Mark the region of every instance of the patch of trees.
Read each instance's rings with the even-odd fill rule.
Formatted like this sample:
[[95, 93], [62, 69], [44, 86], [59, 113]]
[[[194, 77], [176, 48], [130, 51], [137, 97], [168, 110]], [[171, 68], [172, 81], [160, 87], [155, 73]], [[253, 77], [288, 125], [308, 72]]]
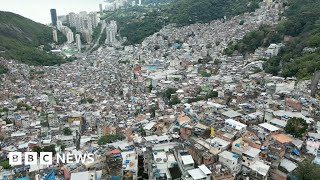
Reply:
[[205, 23], [215, 19], [220, 19], [225, 16], [229, 17], [244, 13], [245, 12], [251, 12], [259, 7], [259, 0], [241, 0], [237, 1], [231, 0], [178, 0], [173, 3], [168, 10], [170, 14], [169, 18], [171, 22], [176, 23], [179, 25], [187, 25], [199, 22]]
[[284, 77], [290, 77], [294, 76], [300, 79], [309, 79], [315, 70], [319, 70], [320, 66], [320, 48], [319, 50], [320, 42], [320, 13], [319, 9], [320, 5], [320, 1], [312, 0], [308, 1], [298, 0], [293, 0], [288, 4], [290, 5], [284, 16], [288, 17], [277, 26], [277, 31], [281, 34], [289, 36], [294, 37], [292, 41], [288, 42], [284, 48], [283, 47], [278, 56], [270, 59], [266, 62], [265, 67], [265, 71], [271, 73], [275, 75], [280, 75]]
[[320, 166], [316, 164], [314, 164], [311, 160], [307, 159], [302, 162], [298, 163], [298, 167], [295, 170], [293, 174], [295, 177], [295, 179], [302, 180], [320, 179]]
[[0, 75], [3, 74], [7, 73], [8, 71], [8, 69], [2, 65], [0, 63]]
[[171, 95], [176, 93], [177, 89], [175, 88], [170, 88], [166, 89], [162, 94], [162, 97], [167, 99], [168, 100], [172, 99], [171, 98]]
[[177, 95], [173, 95], [172, 97], [171, 95], [171, 98], [169, 102], [169, 104], [170, 106], [175, 105], [181, 103], [181, 102]]
[[[199, 22], [208, 22], [212, 20], [224, 18], [224, 16], [230, 17], [241, 14], [245, 12], [251, 12], [258, 8], [260, 0], [240, 0], [236, 1], [232, 0], [175, 0], [167, 6], [163, 6], [156, 11], [150, 11], [137, 7], [131, 8], [112, 15], [108, 18], [115, 19], [121, 28], [121, 36], [127, 37], [127, 42], [123, 43], [126, 45], [141, 43], [145, 38], [159, 31], [165, 24], [174, 23], [180, 26], [188, 25]], [[172, 0], [164, 0], [168, 2]], [[157, 2], [154, 0], [147, 0], [152, 1]]]
[[320, 69], [320, 48], [319, 50], [320, 42], [320, 13], [319, 9], [320, 5], [320, 1], [314, 0], [310, 0], [306, 1], [302, 0], [292, 0], [288, 2], [289, 8], [286, 10], [284, 15], [286, 18], [273, 28], [265, 26], [261, 27], [257, 30], [249, 33], [241, 40], [235, 44], [231, 44], [226, 50], [226, 55], [231, 55], [236, 50], [244, 55], [248, 53], [252, 53], [259, 47], [266, 47], [271, 43], [278, 43], [283, 41], [285, 37], [289, 37], [289, 42], [284, 42], [285, 46], [280, 51], [278, 55], [267, 60], [263, 67], [265, 71], [274, 75], [279, 75], [285, 77], [296, 77], [299, 79], [309, 79], [314, 72]]
[[21, 102], [20, 102], [16, 104], [18, 105], [17, 106], [16, 111], [24, 109], [28, 111], [32, 109], [33, 108], [25, 103]]
[[108, 135], [105, 135], [99, 138], [98, 141], [98, 145], [106, 145], [104, 144], [115, 142], [119, 140], [123, 140], [124, 138], [124, 136], [123, 135], [119, 135], [112, 134]]
[[55, 146], [56, 145], [52, 144], [48, 146], [45, 146], [42, 148], [38, 146], [34, 146], [32, 149], [33, 152], [37, 152], [39, 156], [40, 154], [40, 152], [52, 152], [53, 155], [57, 154], [56, 153]]
[[97, 27], [93, 30], [92, 37], [92, 38], [95, 42], [98, 38], [100, 34], [102, 28], [102, 24], [100, 22]]
[[69, 127], [65, 127], [63, 130], [63, 134], [67, 136], [68, 136], [72, 135], [72, 131]]
[[[51, 48], [49, 44], [53, 42], [52, 30], [51, 28], [16, 14], [8, 12], [4, 12], [0, 11], [0, 46], [3, 52], [0, 56], [9, 59], [13, 59], [18, 60], [24, 63], [32, 65], [52, 65], [64, 63], [66, 61], [61, 57], [46, 51], [49, 51]], [[67, 41], [66, 37], [60, 32], [58, 32], [58, 44]], [[38, 49], [39, 45], [44, 45], [43, 50]]]
[[0, 166], [1, 166], [5, 169], [10, 169], [11, 167], [9, 163], [9, 160], [3, 160], [1, 161], [0, 162]]
[[80, 100], [80, 104], [86, 104], [87, 103], [92, 104], [94, 101], [94, 99], [90, 98], [85, 98]]
[[196, 101], [206, 100], [216, 97], [218, 97], [218, 92], [216, 91], [210, 90], [212, 91], [210, 91], [204, 96], [199, 96], [192, 98], [188, 99], [187, 103], [188, 102], [189, 103], [198, 102]]
[[258, 28], [260, 29], [250, 32], [243, 37], [243, 39], [239, 40], [236, 44], [229, 46], [226, 50], [226, 54], [230, 56], [235, 52], [233, 51], [237, 51], [243, 55], [245, 55], [249, 53], [254, 53], [257, 48], [260, 47], [267, 47], [272, 43], [276, 43], [281, 41], [283, 37], [283, 35], [278, 34], [280, 33], [275, 33], [273, 32], [271, 27], [269, 26], [263, 25]]
[[[101, 45], [105, 44], [106, 36], [106, 31], [104, 30], [101, 35], [100, 39], [99, 40], [99, 45]], [[99, 33], [100, 33], [100, 32], [99, 31]]]
[[308, 125], [306, 121], [304, 119], [300, 118], [290, 118], [287, 123], [285, 127], [285, 132], [292, 135], [296, 137], [303, 137], [303, 136], [306, 131], [308, 127]]

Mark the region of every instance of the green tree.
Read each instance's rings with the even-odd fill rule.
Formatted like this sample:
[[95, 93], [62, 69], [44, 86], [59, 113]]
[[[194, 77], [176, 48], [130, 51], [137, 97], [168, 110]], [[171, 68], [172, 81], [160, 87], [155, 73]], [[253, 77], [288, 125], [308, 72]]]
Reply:
[[105, 135], [99, 138], [98, 141], [98, 145], [104, 145], [108, 143], [110, 143], [120, 140], [122, 140], [124, 137], [121, 135], [109, 134], [111, 135]]
[[208, 49], [212, 48], [212, 45], [211, 44], [207, 44], [206, 47]]
[[9, 112], [9, 109], [5, 107], [1, 108], [0, 109], [0, 113], [3, 112]]
[[206, 99], [217, 97], [218, 97], [218, 93], [219, 92], [215, 91], [212, 90], [208, 92], [206, 96]]
[[150, 93], [153, 89], [153, 87], [151, 82], [148, 88], [149, 90]]
[[57, 154], [56, 153], [55, 146], [56, 145], [52, 144], [51, 145], [43, 147], [42, 151], [45, 152], [52, 152], [53, 155]]
[[175, 95], [171, 97], [169, 104], [170, 106], [175, 105], [181, 103], [180, 99]]
[[311, 160], [307, 159], [302, 162], [299, 163], [297, 168], [294, 172], [293, 175], [299, 180], [313, 180], [320, 179], [320, 166], [317, 165], [312, 162]]
[[202, 77], [210, 77], [211, 75], [212, 74], [205, 72], [207, 71], [201, 71], [200, 73]]
[[94, 102], [94, 99], [90, 98], [89, 99], [88, 97], [87, 102], [91, 104]]
[[283, 36], [290, 36], [295, 37], [290, 41], [285, 43], [285, 47], [282, 48], [278, 55], [267, 60], [266, 64], [264, 65], [265, 71], [274, 75], [280, 75], [284, 77], [290, 77], [294, 76], [300, 79], [309, 79], [312, 75], [314, 71], [320, 69], [320, 62], [319, 64], [320, 53], [319, 49], [314, 51], [303, 51], [307, 48], [314, 48], [319, 47], [320, 43], [320, 31], [319, 20], [320, 12], [318, 7], [320, 6], [320, 1], [312, 0], [308, 1], [300, 0], [293, 0], [289, 1], [289, 8], [285, 12], [286, 19], [281, 21], [276, 27], [276, 32], [271, 36], [269, 41], [277, 41], [277, 39], [282, 39]]
[[100, 39], [99, 40], [99, 44], [101, 45], [105, 43], [106, 37], [106, 31], [104, 30], [101, 35]]
[[42, 153], [42, 148], [38, 146], [34, 146], [32, 149], [33, 152], [37, 152], [37, 153], [39, 156], [41, 151]]
[[169, 88], [165, 90], [163, 94], [163, 97], [169, 100], [171, 99], [171, 95], [175, 93], [177, 90], [176, 88]]
[[154, 106], [150, 108], [149, 113], [150, 113], [152, 118], [155, 117], [155, 112], [158, 108], [155, 106]]
[[203, 96], [199, 96], [192, 98], [188, 99], [188, 101], [186, 102], [190, 103], [197, 102], [203, 100], [205, 100], [205, 97]]
[[12, 121], [8, 119], [5, 119], [6, 124], [12, 124]]
[[3, 74], [7, 73], [8, 71], [8, 69], [2, 65], [0, 63], [0, 75]]
[[9, 164], [9, 160], [4, 160], [0, 162], [0, 166], [1, 166], [5, 169], [10, 169], [11, 167]]
[[22, 110], [22, 108], [25, 108], [27, 111], [32, 109], [33, 108], [25, 103], [21, 102], [20, 102], [18, 103], [17, 104], [17, 109], [15, 110]]
[[180, 78], [174, 78], [174, 81], [180, 81]]
[[97, 27], [93, 30], [92, 37], [92, 38], [95, 42], [98, 38], [100, 34], [102, 28], [102, 24], [100, 22]]
[[137, 109], [134, 114], [136, 116], [138, 116], [141, 112], [141, 110], [139, 109]]
[[142, 126], [140, 128], [141, 137], [142, 135], [143, 137], [146, 136], [146, 132]]
[[60, 147], [62, 151], [64, 151], [66, 147], [66, 145], [62, 144]]
[[67, 136], [72, 135], [72, 131], [69, 127], [65, 127], [63, 130], [63, 134]]
[[285, 125], [285, 129], [286, 133], [292, 134], [293, 136], [298, 137], [302, 137], [306, 131], [308, 127], [308, 125], [306, 121], [304, 119], [300, 118], [297, 118], [293, 117], [295, 118], [290, 118], [288, 121], [286, 127]]

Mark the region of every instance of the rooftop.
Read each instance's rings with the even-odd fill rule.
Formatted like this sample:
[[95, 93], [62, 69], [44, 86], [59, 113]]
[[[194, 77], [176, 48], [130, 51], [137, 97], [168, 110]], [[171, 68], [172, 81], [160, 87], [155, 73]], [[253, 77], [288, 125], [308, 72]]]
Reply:
[[185, 155], [181, 156], [182, 161], [184, 165], [187, 165], [194, 164], [194, 161], [191, 155]]
[[250, 147], [244, 152], [243, 153], [245, 154], [251, 156], [249, 157], [254, 157], [258, 156], [261, 151], [261, 150], [254, 148]]
[[238, 111], [228, 110], [230, 111], [226, 111], [222, 112], [222, 115], [227, 116], [229, 118], [233, 118], [237, 117], [242, 116], [242, 114], [237, 112]]
[[285, 134], [275, 134], [277, 135], [272, 135], [272, 137], [276, 140], [281, 143], [285, 143], [292, 142], [292, 139]]
[[199, 168], [195, 168], [197, 169], [188, 170], [189, 175], [195, 180], [206, 178], [208, 176]]
[[235, 120], [231, 119], [226, 119], [225, 121], [226, 125], [228, 125], [232, 127], [237, 130], [240, 130], [247, 127], [248, 126], [244, 124]]
[[263, 162], [258, 160], [259, 161], [257, 161], [248, 167], [251, 167], [249, 168], [263, 176], [266, 176], [270, 168], [271, 167], [267, 165]]
[[263, 124], [259, 124], [259, 126], [266, 129], [271, 132], [278, 131], [279, 129], [279, 128], [268, 123], [261, 123]]
[[239, 156], [235, 156], [235, 154], [228, 151], [224, 151], [220, 153], [219, 156], [224, 158], [227, 159], [232, 160], [232, 161]]

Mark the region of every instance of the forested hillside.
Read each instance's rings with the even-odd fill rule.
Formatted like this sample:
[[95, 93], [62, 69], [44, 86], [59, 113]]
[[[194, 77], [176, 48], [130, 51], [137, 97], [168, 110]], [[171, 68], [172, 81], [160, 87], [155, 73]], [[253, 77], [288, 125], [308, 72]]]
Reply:
[[[50, 49], [49, 43], [53, 42], [52, 37], [52, 32], [51, 28], [16, 14], [10, 12], [6, 12], [0, 11], [0, 56], [9, 59], [13, 59], [18, 60], [24, 63], [35, 65], [52, 65], [61, 63], [65, 62], [63, 58], [46, 52]], [[66, 37], [61, 33], [59, 31], [58, 38], [60, 43], [66, 42]], [[43, 51], [38, 47], [43, 44]]]
[[277, 26], [277, 33], [283, 36], [285, 35], [293, 37], [293, 40], [285, 44], [286, 46], [282, 50], [278, 56], [268, 60], [265, 66], [267, 72], [286, 77], [296, 76], [300, 79], [309, 78], [315, 70], [320, 70], [320, 4], [320, 0], [290, 0], [290, 7], [286, 13], [287, 20], [285, 20]]
[[229, 56], [236, 50], [237, 50], [244, 55], [248, 53], [253, 53], [257, 47], [267, 47], [271, 43], [278, 43], [283, 42], [285, 45], [280, 52], [279, 55], [268, 60], [266, 60], [265, 67], [266, 72], [285, 77], [289, 77], [294, 76], [300, 79], [310, 78], [310, 77], [315, 70], [320, 70], [320, 0], [289, 0], [287, 6], [289, 6], [284, 15], [286, 18], [274, 27], [266, 26], [262, 26], [258, 30], [248, 33], [244, 38], [234, 45], [230, 45], [226, 52]]
[[178, 0], [171, 4], [168, 10], [169, 17], [170, 21], [179, 25], [186, 25], [198, 22], [208, 22], [215, 19], [222, 18], [225, 16], [229, 17], [241, 14], [241, 13], [253, 11], [259, 7], [259, 0]]
[[168, 5], [163, 5], [156, 9], [136, 7], [130, 8], [126, 10], [119, 11], [107, 19], [115, 19], [120, 26], [121, 35], [128, 38], [127, 44], [132, 44], [141, 43], [143, 39], [160, 30], [165, 24], [174, 23], [180, 26], [192, 24], [198, 22], [208, 22], [215, 19], [219, 19], [225, 16], [230, 17], [244, 13], [253, 11], [259, 7], [260, 0], [175, 0]]

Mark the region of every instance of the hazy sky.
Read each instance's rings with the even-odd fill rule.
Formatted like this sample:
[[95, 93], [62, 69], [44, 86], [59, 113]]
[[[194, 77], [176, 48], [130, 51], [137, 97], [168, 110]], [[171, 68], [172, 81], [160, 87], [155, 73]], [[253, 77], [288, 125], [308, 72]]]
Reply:
[[31, 19], [35, 21], [47, 24], [51, 22], [50, 9], [54, 7], [57, 11], [57, 15], [65, 15], [71, 12], [90, 11], [99, 11], [99, 4], [104, 2], [101, 0], [0, 0], [0, 11], [8, 11], [16, 13]]

